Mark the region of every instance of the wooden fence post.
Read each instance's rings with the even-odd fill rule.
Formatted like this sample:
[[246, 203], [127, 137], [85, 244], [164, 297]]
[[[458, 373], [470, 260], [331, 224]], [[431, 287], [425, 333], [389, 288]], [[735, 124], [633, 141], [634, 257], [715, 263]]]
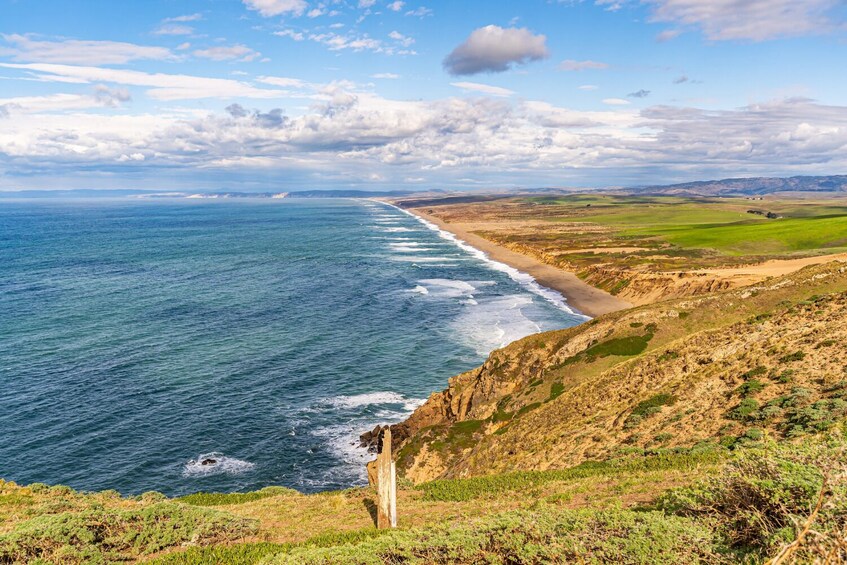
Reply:
[[382, 440], [382, 448], [377, 457], [376, 466], [376, 480], [378, 504], [377, 509], [377, 525], [378, 529], [393, 528], [397, 526], [396, 507], [396, 468], [392, 458], [391, 433], [390, 428], [386, 428], [383, 433]]

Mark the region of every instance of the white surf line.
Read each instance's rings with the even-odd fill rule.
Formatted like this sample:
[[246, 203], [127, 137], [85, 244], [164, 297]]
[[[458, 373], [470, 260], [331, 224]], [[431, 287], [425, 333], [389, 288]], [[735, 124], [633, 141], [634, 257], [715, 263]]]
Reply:
[[525, 273], [506, 264], [492, 259], [484, 252], [459, 239], [456, 235], [439, 227], [433, 223], [409, 211], [387, 202], [375, 201], [395, 209], [414, 218], [431, 230], [436, 232], [440, 237], [453, 243], [458, 247], [484, 262], [491, 269], [506, 273], [513, 280], [531, 292], [543, 298], [564, 312], [590, 320], [592, 318], [568, 306], [566, 297], [557, 291], [540, 285], [531, 274]]

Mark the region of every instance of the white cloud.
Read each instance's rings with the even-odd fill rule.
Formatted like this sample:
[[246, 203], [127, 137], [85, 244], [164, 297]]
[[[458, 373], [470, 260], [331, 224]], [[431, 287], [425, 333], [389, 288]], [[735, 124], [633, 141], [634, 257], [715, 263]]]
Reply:
[[404, 14], [407, 16], [418, 17], [422, 18], [433, 15], [433, 11], [429, 8], [422, 6], [412, 10], [408, 11]]
[[238, 60], [244, 62], [249, 62], [259, 58], [261, 54], [246, 46], [239, 44], [229, 46], [218, 46], [194, 51], [193, 54], [198, 57], [218, 61]]
[[148, 87], [147, 95], [157, 100], [181, 100], [211, 98], [273, 98], [284, 96], [285, 92], [277, 90], [257, 88], [249, 83], [227, 79], [202, 77], [187, 75], [156, 73], [145, 73], [140, 71], [94, 67], [36, 63], [30, 64], [22, 64], [0, 63], [0, 67], [31, 71], [38, 78], [45, 81], [86, 83], [111, 83], [132, 86]]
[[274, 35], [282, 37], [288, 37], [296, 41], [302, 41], [305, 39], [305, 35], [301, 32], [297, 32], [290, 29], [279, 31], [273, 33]]
[[559, 65], [559, 69], [565, 71], [601, 70], [609, 68], [609, 65], [606, 63], [590, 60], [579, 61], [570, 59], [562, 61]]
[[255, 80], [262, 83], [287, 88], [304, 88], [311, 85], [300, 79], [285, 77], [261, 76]]
[[361, 8], [369, 8], [373, 6], [376, 2], [376, 0], [358, 0], [358, 7]]
[[577, 88], [580, 90], [587, 91], [593, 91], [598, 89], [599, 87], [596, 85], [585, 84], [587, 85], [581, 85]]
[[195, 13], [193, 14], [183, 15], [175, 17], [167, 18], [164, 21], [164, 23], [173, 22], [189, 22], [198, 21], [203, 19], [202, 13]]
[[602, 100], [603, 103], [609, 105], [622, 106], [631, 104], [628, 100], [617, 98], [607, 98]]
[[114, 91], [102, 86], [95, 89], [92, 94], [77, 94], [63, 93], [41, 96], [16, 97], [0, 99], [0, 108], [4, 109], [4, 114], [25, 114], [107, 107], [116, 107], [121, 103], [130, 99], [129, 93], [125, 91]]
[[485, 72], [502, 72], [510, 69], [513, 64], [522, 64], [546, 58], [549, 54], [546, 45], [546, 36], [534, 34], [526, 28], [504, 28], [494, 25], [489, 25], [473, 31], [467, 39], [453, 50], [444, 60], [444, 67], [452, 75], [470, 75]]
[[681, 30], [675, 29], [671, 29], [669, 30], [665, 30], [656, 35], [656, 40], [659, 42], [666, 42], [671, 40], [675, 38], [681, 34]]
[[390, 10], [396, 12], [398, 12], [402, 10], [405, 5], [405, 2], [401, 0], [396, 0], [386, 5], [388, 6], [385, 6]]
[[505, 88], [489, 85], [471, 82], [455, 82], [450, 84], [467, 91], [479, 92], [490, 95], [500, 97], [508, 97], [514, 94], [514, 91]]
[[406, 36], [402, 34], [397, 31], [391, 31], [389, 34], [389, 38], [393, 39], [405, 47], [408, 47], [415, 43], [415, 40], [413, 38]]
[[370, 74], [371, 78], [378, 79], [388, 79], [393, 80], [400, 79], [401, 75], [393, 73], [377, 73], [371, 75]]
[[243, 2], [248, 9], [256, 11], [264, 17], [271, 17], [290, 13], [296, 16], [301, 16], [308, 6], [306, 0], [243, 0]]
[[[782, 37], [793, 37], [828, 33], [843, 27], [843, 13], [838, 12], [843, 6], [842, 0], [640, 0], [652, 8], [651, 22], [667, 22], [701, 29], [709, 40], [743, 40], [762, 41]], [[609, 6], [620, 5], [627, 0], [596, 0], [596, 4]], [[659, 41], [670, 39], [678, 34], [678, 29], [659, 33]]]
[[163, 24], [154, 29], [152, 33], [155, 35], [190, 35], [195, 31], [191, 26], [169, 23], [167, 24]]
[[136, 60], [173, 60], [177, 57], [167, 48], [154, 46], [144, 46], [123, 42], [71, 40], [54, 41], [36, 40], [30, 36], [15, 34], [2, 34], [3, 39], [13, 48], [0, 48], [0, 55], [9, 55], [15, 61], [54, 63], [104, 65], [123, 64]]

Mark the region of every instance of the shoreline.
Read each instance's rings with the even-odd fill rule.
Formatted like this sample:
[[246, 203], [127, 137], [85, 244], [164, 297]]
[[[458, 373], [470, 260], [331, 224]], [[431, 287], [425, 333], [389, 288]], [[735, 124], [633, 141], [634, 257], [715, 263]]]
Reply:
[[497, 261], [533, 277], [538, 284], [561, 294], [566, 300], [566, 304], [577, 313], [586, 315], [593, 318], [604, 314], [629, 308], [634, 305], [590, 285], [578, 278], [574, 273], [562, 270], [542, 262], [534, 258], [511, 250], [426, 213], [418, 208], [403, 208], [390, 201], [386, 202], [435, 225], [440, 229], [450, 233], [460, 240], [486, 254], [490, 259]]

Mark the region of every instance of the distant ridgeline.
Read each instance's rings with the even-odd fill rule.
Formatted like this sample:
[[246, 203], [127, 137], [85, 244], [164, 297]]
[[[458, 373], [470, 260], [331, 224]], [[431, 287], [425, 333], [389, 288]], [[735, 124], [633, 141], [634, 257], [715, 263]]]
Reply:
[[650, 186], [628, 189], [633, 192], [652, 194], [703, 196], [758, 195], [770, 194], [777, 192], [797, 192], [842, 193], [847, 192], [847, 175], [835, 175], [833, 176], [798, 176], [787, 178], [766, 177], [738, 178], [693, 182], [660, 186]]
[[[586, 192], [592, 190], [645, 194], [691, 196], [708, 196], [759, 195], [786, 192], [847, 193], [847, 175], [826, 176], [760, 177], [697, 181], [670, 185], [654, 185], [630, 187], [597, 187], [593, 189], [574, 187], [547, 187], [476, 190], [472, 191], [436, 189], [416, 190], [390, 190], [386, 191], [346, 189], [326, 190], [321, 189], [271, 192], [191, 192], [176, 190], [164, 190], [156, 191], [123, 189], [97, 190], [93, 189], [0, 191], [0, 198], [35, 198], [118, 197], [129, 196], [145, 198], [364, 198], [385, 197], [400, 198], [412, 196], [418, 197], [427, 196], [429, 201], [435, 194], [452, 195], [441, 201], [430, 201], [431, 205], [460, 203], [479, 199], [483, 194], [485, 199], [494, 199], [519, 194], [539, 194]], [[471, 191], [476, 195], [467, 196]], [[407, 206], [415, 206], [410, 201]]]

